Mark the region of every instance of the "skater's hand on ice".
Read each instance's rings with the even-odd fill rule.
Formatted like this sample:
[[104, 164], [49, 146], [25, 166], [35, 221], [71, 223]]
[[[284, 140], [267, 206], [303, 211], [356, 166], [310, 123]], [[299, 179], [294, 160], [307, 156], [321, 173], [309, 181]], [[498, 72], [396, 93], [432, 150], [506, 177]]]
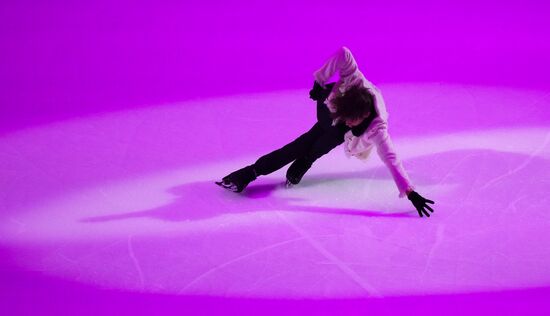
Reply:
[[429, 212], [433, 213], [434, 211], [427, 203], [434, 204], [434, 201], [432, 201], [421, 196], [421, 195], [414, 191], [413, 191], [408, 194], [408, 199], [411, 201], [418, 212], [420, 217], [423, 217], [423, 214], [430, 218], [430, 214]]

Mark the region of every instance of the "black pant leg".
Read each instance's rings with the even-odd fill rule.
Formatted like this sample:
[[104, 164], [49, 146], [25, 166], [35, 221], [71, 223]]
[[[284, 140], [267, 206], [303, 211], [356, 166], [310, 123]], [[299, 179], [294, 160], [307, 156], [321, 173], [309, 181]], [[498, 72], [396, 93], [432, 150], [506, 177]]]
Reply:
[[330, 116], [330, 112], [324, 102], [335, 83], [327, 84], [327, 92], [323, 99], [317, 100], [316, 104], [317, 106], [317, 123], [308, 131], [290, 143], [281, 148], [261, 157], [255, 162], [254, 167], [257, 175], [267, 175], [283, 167], [289, 163], [306, 155], [312, 150], [313, 146], [324, 133], [335, 128], [332, 124], [332, 119]]
[[350, 128], [342, 124], [338, 125], [326, 130], [314, 143], [310, 149], [305, 155], [305, 158], [309, 160], [312, 163], [338, 146], [344, 142], [344, 134], [350, 130]]
[[324, 131], [320, 124], [316, 123], [309, 131], [303, 134], [293, 141], [285, 146], [259, 158], [255, 163], [254, 166], [257, 175], [267, 175], [279, 169], [310, 151], [313, 145], [324, 132]]
[[295, 160], [291, 165], [287, 171], [286, 177], [291, 183], [296, 184], [300, 182], [302, 178], [315, 161], [336, 147], [344, 142], [344, 136], [346, 132], [350, 130], [350, 128], [342, 124], [325, 129], [323, 133], [313, 144], [306, 153]]

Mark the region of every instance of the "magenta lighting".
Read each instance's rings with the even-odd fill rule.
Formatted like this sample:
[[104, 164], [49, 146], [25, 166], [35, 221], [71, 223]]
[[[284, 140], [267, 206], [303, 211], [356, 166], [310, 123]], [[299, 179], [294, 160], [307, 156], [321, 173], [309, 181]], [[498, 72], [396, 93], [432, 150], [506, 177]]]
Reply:
[[252, 1], [167, 2], [103, 1], [2, 1], [0, 3], [0, 314], [7, 315], [550, 315], [550, 114], [550, 5], [537, 1]]

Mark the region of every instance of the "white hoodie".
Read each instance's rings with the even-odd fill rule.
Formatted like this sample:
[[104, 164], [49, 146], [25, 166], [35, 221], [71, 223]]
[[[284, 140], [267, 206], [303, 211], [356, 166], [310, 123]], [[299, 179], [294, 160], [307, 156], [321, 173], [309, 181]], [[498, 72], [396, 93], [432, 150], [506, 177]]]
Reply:
[[[350, 130], [345, 135], [344, 149], [347, 156], [353, 156], [363, 160], [367, 159], [373, 147], [376, 146], [377, 152], [382, 161], [386, 164], [395, 182], [400, 193], [398, 197], [404, 197], [410, 191], [414, 189], [408, 176], [394, 150], [392, 142], [387, 130], [387, 121], [388, 115], [382, 95], [378, 88], [365, 78], [361, 71], [359, 70], [356, 62], [350, 50], [346, 47], [342, 47], [330, 57], [326, 63], [318, 70], [314, 72], [314, 78], [320, 85], [324, 87], [327, 80], [331, 78], [334, 73], [338, 72], [340, 78], [334, 86], [325, 103], [331, 112], [336, 112], [332, 100], [338, 95], [347, 91], [350, 87], [358, 85], [367, 88], [374, 97], [374, 105], [378, 115], [371, 123], [365, 132], [361, 136], [355, 137]], [[337, 123], [336, 119], [333, 124]]]

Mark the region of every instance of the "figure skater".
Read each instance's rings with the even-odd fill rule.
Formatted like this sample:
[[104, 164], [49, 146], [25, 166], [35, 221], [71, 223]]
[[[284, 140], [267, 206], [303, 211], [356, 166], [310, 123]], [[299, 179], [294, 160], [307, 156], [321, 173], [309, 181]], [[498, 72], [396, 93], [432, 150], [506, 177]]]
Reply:
[[[310, 130], [285, 146], [259, 158], [255, 163], [231, 173], [215, 184], [235, 192], [242, 192], [248, 184], [261, 175], [267, 175], [292, 162], [286, 173], [286, 186], [290, 187], [299, 183], [315, 161], [339, 145], [343, 143], [345, 152], [348, 157], [352, 156], [365, 161], [375, 146], [379, 156], [389, 170], [399, 191], [399, 198], [407, 196], [417, 210], [420, 217], [426, 215], [428, 218], [433, 210], [427, 203], [434, 204], [434, 202], [421, 196], [415, 190], [394, 150], [387, 126], [388, 115], [382, 95], [376, 86], [367, 80], [359, 69], [351, 52], [347, 47], [342, 47], [330, 57], [320, 69], [314, 72], [314, 84], [309, 97], [317, 102], [317, 121]], [[339, 75], [339, 81], [331, 83], [326, 83], [336, 71]]]

